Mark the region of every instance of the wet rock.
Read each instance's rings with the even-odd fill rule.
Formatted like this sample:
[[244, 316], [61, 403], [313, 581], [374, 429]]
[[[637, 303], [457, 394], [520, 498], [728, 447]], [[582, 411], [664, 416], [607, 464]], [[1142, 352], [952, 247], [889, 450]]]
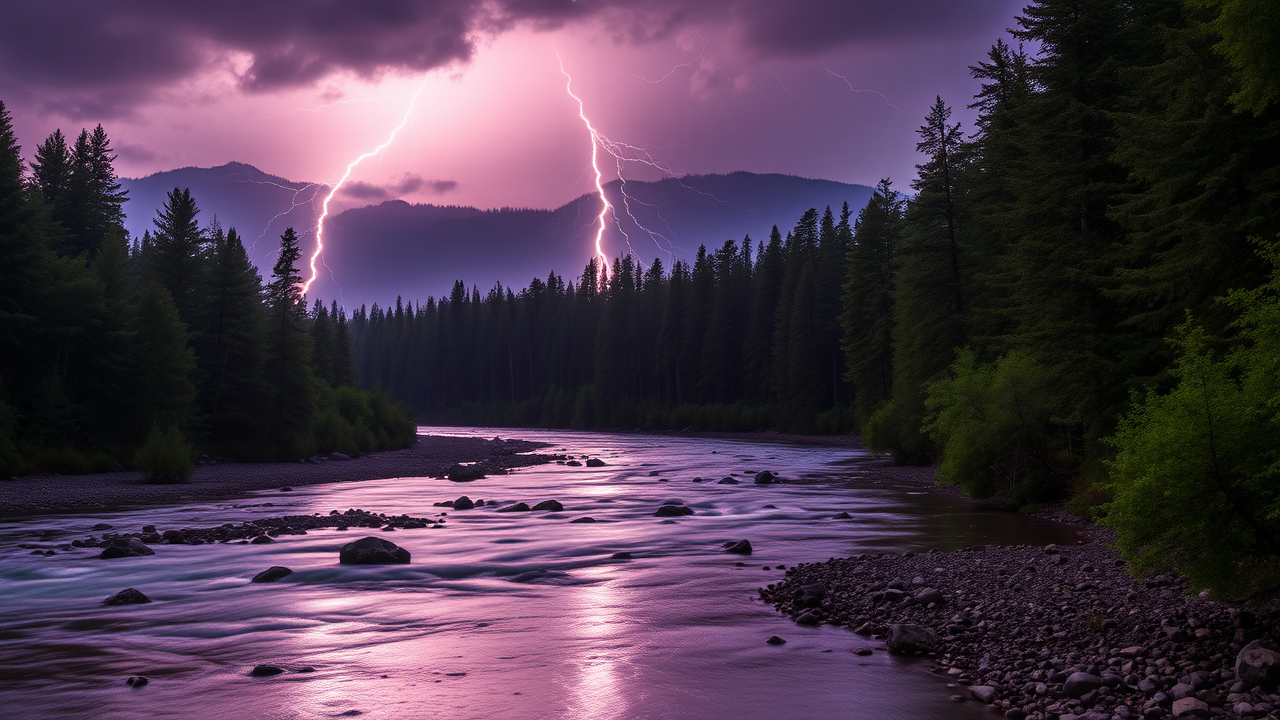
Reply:
[[1206, 718], [1210, 717], [1210, 712], [1209, 707], [1205, 702], [1193, 697], [1187, 697], [1173, 701], [1172, 708], [1172, 716], [1175, 718]]
[[574, 467], [578, 467], [582, 466], [582, 463], [576, 460], [570, 460], [564, 463], [567, 466]]
[[330, 461], [346, 461], [353, 460], [351, 456], [344, 453], [335, 451], [328, 456]]
[[171, 544], [185, 544], [187, 539], [182, 531], [178, 530], [166, 530], [161, 535], [161, 541]]
[[258, 664], [248, 673], [252, 677], [269, 677], [281, 674], [286, 671], [282, 668], [274, 665], [266, 664]]
[[766, 641], [767, 644], [774, 645], [781, 645], [786, 643], [786, 641], [780, 637], [775, 635], [776, 636], [770, 636]]
[[701, 477], [693, 477], [692, 482], [696, 483], [700, 483], [704, 481], [705, 480]]
[[252, 544], [268, 544], [276, 542], [271, 536], [263, 534], [265, 535], [259, 535], [253, 538], [250, 542]]
[[410, 553], [391, 542], [380, 538], [370, 536], [344, 545], [340, 551], [340, 564], [366, 565], [375, 564], [406, 564], [410, 562]]
[[852, 516], [847, 512], [841, 512], [831, 517], [834, 519], [851, 519]]
[[937, 647], [938, 641], [936, 633], [929, 628], [920, 625], [908, 624], [895, 624], [890, 626], [888, 635], [886, 639], [886, 645], [891, 652], [900, 653], [929, 652]]
[[485, 474], [475, 466], [463, 466], [459, 464], [454, 464], [449, 470], [447, 474], [448, 479], [455, 482], [470, 482], [485, 477]]
[[556, 500], [553, 499], [540, 502], [533, 506], [532, 510], [537, 511], [545, 511], [558, 512], [564, 509], [562, 504]]
[[531, 510], [530, 506], [524, 502], [518, 502], [514, 504], [504, 507], [498, 509], [497, 512], [526, 512]]
[[135, 537], [122, 537], [112, 540], [102, 551], [98, 557], [104, 559], [110, 559], [126, 557], [148, 556], [156, 554], [139, 539]]
[[587, 524], [596, 522], [595, 518], [588, 516], [584, 516], [582, 517], [576, 518], [570, 521], [570, 523], [580, 523]]
[[925, 588], [917, 592], [914, 598], [914, 602], [925, 605], [932, 603], [939, 605], [945, 604], [945, 599], [942, 593], [938, 590], [934, 588]]
[[140, 688], [148, 684], [149, 680], [145, 677], [139, 676], [131, 676], [126, 681], [126, 685], [135, 688]]
[[1102, 686], [1102, 682], [1100, 678], [1089, 673], [1083, 672], [1075, 672], [1068, 676], [1063, 686], [1063, 692], [1067, 697], [1074, 698], [1080, 698], [1086, 694], [1093, 691]]
[[820, 624], [824, 618], [823, 614], [815, 608], [802, 614], [795, 618], [796, 623], [803, 626], [816, 626]]
[[755, 474], [754, 479], [754, 484], [773, 484], [777, 479], [775, 475], [768, 471], [762, 471]]
[[591, 458], [586, 461], [586, 467], [594, 468], [603, 467], [607, 464], [603, 461], [597, 458]]
[[737, 479], [730, 477], [724, 477], [716, 483], [719, 484], [728, 484], [735, 485], [740, 483]]
[[475, 508], [475, 504], [469, 497], [464, 495], [453, 501], [450, 507], [456, 510], [466, 510]]
[[255, 575], [250, 581], [254, 583], [270, 583], [288, 576], [294, 572], [290, 569], [283, 566], [273, 566]]
[[128, 588], [117, 593], [103, 600], [101, 604], [105, 606], [134, 605], [132, 604], [147, 604], [153, 601], [139, 590], [132, 588]]
[[101, 531], [114, 529], [112, 525], [104, 523], [97, 523], [92, 528], [93, 531]]
[[820, 584], [812, 584], [799, 587], [794, 596], [793, 605], [798, 608], [808, 608], [819, 607], [826, 596], [826, 587]]
[[984, 685], [970, 686], [970, 695], [977, 701], [986, 704], [990, 704], [994, 702], [996, 698], [996, 691], [994, 687]]
[[684, 506], [674, 505], [663, 505], [653, 514], [657, 517], [679, 517], [695, 514], [692, 509]]
[[629, 560], [633, 558], [632, 554], [628, 552], [618, 552], [611, 555], [611, 559], [622, 560]]
[[725, 548], [725, 552], [735, 554], [748, 555], [752, 554], [752, 547], [749, 540], [744, 539], [732, 544]]
[[1236, 679], [1248, 687], [1265, 686], [1269, 687], [1275, 686], [1280, 678], [1280, 654], [1267, 647], [1259, 640], [1255, 640], [1243, 648], [1238, 654], [1234, 666]]

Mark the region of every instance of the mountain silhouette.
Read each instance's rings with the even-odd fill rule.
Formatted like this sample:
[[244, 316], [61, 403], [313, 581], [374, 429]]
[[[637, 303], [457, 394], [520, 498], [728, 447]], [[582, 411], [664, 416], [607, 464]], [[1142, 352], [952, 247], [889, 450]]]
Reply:
[[[497, 283], [517, 289], [553, 271], [569, 280], [578, 277], [593, 254], [600, 203], [595, 193], [582, 195], [555, 209], [494, 209], [409, 203], [397, 200], [346, 210], [326, 220], [324, 264], [310, 297], [337, 300], [349, 307], [376, 302], [385, 306], [401, 297], [410, 302], [447, 294], [456, 279], [486, 291]], [[766, 241], [773, 224], [785, 234], [809, 207], [831, 207], [835, 214], [846, 200], [856, 214], [873, 192], [870, 187], [784, 175], [736, 172], [723, 175], [694, 175], [651, 182], [629, 181], [606, 184], [606, 196], [614, 207], [601, 243], [611, 258], [631, 250], [646, 266], [657, 258], [668, 268], [675, 259], [692, 260], [700, 244], [713, 249], [728, 240]], [[216, 219], [225, 228], [236, 227], [262, 273], [269, 273], [279, 235], [290, 225], [303, 235], [308, 254], [314, 240], [314, 219], [328, 186], [284, 180], [238, 162], [212, 168], [184, 168], [121, 182], [129, 192], [126, 226], [134, 236], [149, 228], [169, 189], [189, 188], [202, 210], [201, 221]]]

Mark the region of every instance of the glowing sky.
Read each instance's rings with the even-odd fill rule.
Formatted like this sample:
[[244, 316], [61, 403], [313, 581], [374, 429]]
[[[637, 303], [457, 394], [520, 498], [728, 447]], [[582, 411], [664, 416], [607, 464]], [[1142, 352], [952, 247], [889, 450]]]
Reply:
[[590, 145], [555, 58], [558, 49], [593, 122], [608, 137], [647, 147], [678, 172], [778, 172], [867, 184], [889, 175], [905, 185], [913, 173], [915, 130], [935, 93], [956, 106], [961, 120], [974, 87], [967, 70], [1013, 22], [1021, 4], [1007, 0], [794, 0], [660, 0], [638, 3], [615, 0], [463, 0], [301, 3], [255, 0], [185, 3], [123, 0], [111, 3], [36, 0], [7, 4], [0, 28], [0, 98], [8, 104], [26, 154], [55, 127], [69, 134], [102, 121], [115, 143], [120, 174], [133, 177], [182, 166], [214, 166], [235, 159], [294, 180], [333, 180], [355, 156], [382, 142], [425, 77], [426, 86], [408, 126], [386, 154], [359, 166], [342, 200], [352, 205], [398, 196], [411, 201], [477, 205], [552, 207], [593, 188], [588, 166]]

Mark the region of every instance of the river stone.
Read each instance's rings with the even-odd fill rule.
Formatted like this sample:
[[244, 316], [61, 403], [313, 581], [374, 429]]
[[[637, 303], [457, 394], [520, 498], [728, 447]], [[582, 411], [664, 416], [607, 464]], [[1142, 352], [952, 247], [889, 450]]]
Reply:
[[1256, 640], [1247, 645], [1238, 653], [1235, 664], [1235, 673], [1237, 680], [1244, 683], [1246, 687], [1263, 686], [1274, 686], [1280, 678], [1280, 654], [1263, 645], [1262, 641]]
[[469, 497], [464, 495], [453, 501], [451, 507], [456, 510], [466, 510], [475, 508], [475, 504]]
[[135, 688], [140, 688], [148, 684], [149, 680], [145, 677], [139, 676], [131, 676], [126, 681], [126, 685]]
[[546, 500], [538, 503], [532, 507], [532, 510], [537, 511], [544, 511], [558, 512], [564, 509], [562, 504], [556, 500], [552, 499], [553, 500]]
[[632, 554], [629, 552], [620, 552], [614, 553], [611, 557], [611, 559], [624, 560], [629, 560], [633, 558]]
[[105, 606], [113, 606], [151, 603], [153, 601], [140, 591], [133, 588], [128, 588], [117, 593], [103, 600], [101, 604]]
[[253, 677], [268, 677], [284, 673], [284, 669], [270, 664], [259, 664], [252, 669], [248, 674]]
[[776, 482], [776, 476], [768, 471], [762, 471], [755, 474], [754, 479], [754, 484], [770, 484]]
[[566, 466], [575, 467], [579, 467], [583, 464], [576, 460], [568, 460], [565, 464]]
[[668, 505], [663, 505], [653, 514], [658, 517], [678, 517], [682, 516], [693, 515], [694, 511], [690, 508], [684, 506]]
[[273, 543], [276, 541], [268, 535], [259, 535], [250, 540], [251, 544], [268, 544]]
[[1174, 701], [1172, 707], [1172, 716], [1175, 718], [1206, 718], [1210, 717], [1209, 705], [1194, 697], [1186, 697]]
[[945, 599], [941, 592], [934, 588], [925, 588], [916, 593], [914, 600], [917, 604], [927, 605], [934, 602], [938, 605], [944, 605]]
[[586, 516], [576, 518], [570, 521], [570, 523], [595, 523], [596, 521], [594, 517]]
[[767, 644], [776, 645], [781, 645], [786, 643], [786, 641], [780, 637], [775, 635], [776, 636], [770, 636], [766, 641]]
[[601, 467], [605, 466], [605, 462], [597, 458], [591, 458], [586, 461], [586, 467], [595, 468]]
[[250, 581], [254, 583], [270, 583], [288, 576], [294, 572], [290, 569], [282, 566], [273, 566], [255, 575]]
[[927, 652], [932, 650], [937, 646], [938, 640], [936, 633], [932, 630], [924, 626], [909, 624], [895, 624], [890, 626], [888, 635], [886, 639], [886, 645], [891, 652], [898, 653]]
[[996, 691], [994, 687], [983, 685], [970, 687], [970, 694], [975, 700], [986, 704], [990, 704], [994, 702], [996, 698]]
[[842, 512], [832, 516], [832, 519], [851, 519], [852, 516], [847, 512]]
[[112, 525], [105, 523], [97, 523], [92, 528], [93, 531], [101, 531], [114, 529]]
[[739, 484], [739, 481], [737, 479], [730, 477], [724, 477], [716, 483], [719, 484]]
[[530, 511], [530, 506], [524, 502], [518, 502], [513, 505], [497, 509], [497, 512], [523, 512]]
[[375, 564], [406, 564], [410, 562], [410, 553], [391, 542], [383, 539], [369, 536], [345, 545], [340, 549], [340, 564], [349, 564], [366, 565]]
[[463, 466], [459, 464], [452, 465], [448, 472], [448, 479], [455, 482], [470, 482], [485, 477], [484, 473], [474, 466]]
[[731, 545], [725, 549], [726, 552], [735, 554], [748, 555], [752, 554], [752, 547], [749, 540], [743, 539]]
[[104, 559], [111, 559], [125, 557], [148, 556], [156, 554], [141, 541], [135, 537], [113, 539], [102, 551], [98, 557]]
[[1087, 693], [1095, 690], [1101, 686], [1102, 682], [1100, 678], [1094, 675], [1083, 672], [1075, 672], [1068, 676], [1064, 684], [1063, 691], [1066, 696], [1072, 698], [1079, 698]]

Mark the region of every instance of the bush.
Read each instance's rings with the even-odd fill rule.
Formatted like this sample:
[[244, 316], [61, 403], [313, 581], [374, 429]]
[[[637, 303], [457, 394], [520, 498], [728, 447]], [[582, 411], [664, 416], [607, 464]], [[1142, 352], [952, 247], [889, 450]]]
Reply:
[[138, 451], [135, 458], [136, 466], [147, 473], [147, 481], [154, 483], [175, 483], [188, 481], [194, 470], [194, 451], [185, 441], [175, 426], [162, 431], [157, 425], [153, 427], [146, 442]]
[[969, 495], [984, 498], [998, 495], [1013, 507], [1063, 495], [1075, 470], [1069, 431], [1055, 418], [1067, 408], [1052, 374], [1027, 356], [1015, 351], [990, 364], [979, 364], [971, 350], [962, 350], [947, 376], [928, 385], [923, 429], [942, 449], [943, 458], [938, 475], [945, 482], [957, 483]]

